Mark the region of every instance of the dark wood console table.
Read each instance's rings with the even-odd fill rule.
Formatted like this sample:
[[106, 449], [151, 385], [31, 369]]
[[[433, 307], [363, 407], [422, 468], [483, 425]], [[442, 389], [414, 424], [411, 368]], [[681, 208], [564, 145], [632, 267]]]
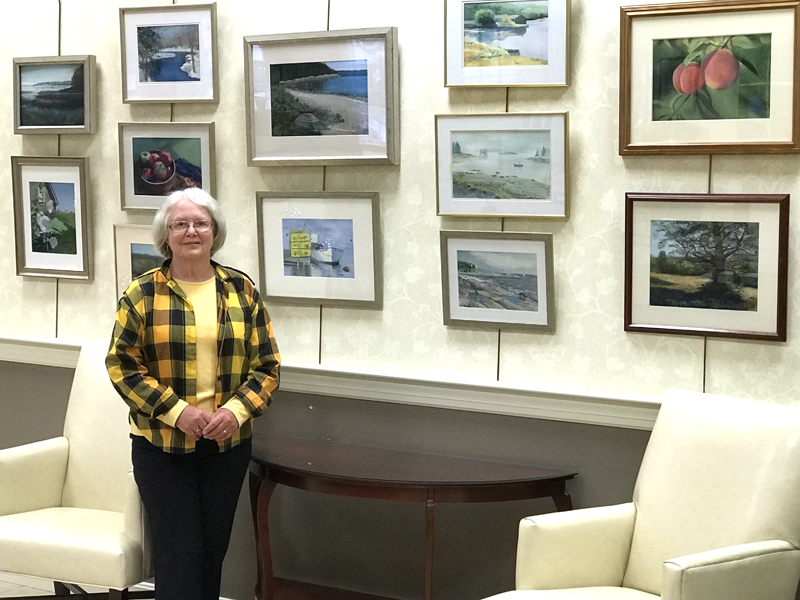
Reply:
[[268, 522], [269, 503], [276, 484], [280, 484], [309, 491], [364, 498], [421, 502], [426, 506], [424, 581], [424, 600], [431, 600], [433, 566], [435, 503], [490, 502], [552, 497], [557, 510], [572, 510], [571, 499], [566, 490], [566, 481], [576, 476], [576, 472], [524, 465], [384, 449], [294, 437], [255, 435], [253, 439], [253, 460], [257, 468], [250, 473], [250, 493], [254, 519], [258, 557], [258, 581], [255, 594], [259, 600], [276, 600], [276, 581], [273, 575]]

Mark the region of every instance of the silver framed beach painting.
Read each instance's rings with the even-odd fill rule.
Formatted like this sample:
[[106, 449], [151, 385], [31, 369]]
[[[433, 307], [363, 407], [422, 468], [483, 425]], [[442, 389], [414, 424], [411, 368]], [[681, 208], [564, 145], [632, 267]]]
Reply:
[[467, 231], [440, 231], [441, 268], [443, 292], [443, 316], [445, 325], [460, 325], [496, 329], [518, 329], [551, 332], [555, 330], [552, 235], [539, 233]]
[[165, 259], [156, 248], [153, 242], [152, 227], [148, 225], [124, 224], [114, 224], [114, 233], [117, 296], [121, 297], [129, 284], [136, 278], [154, 268], [160, 267]]
[[91, 254], [90, 215], [87, 198], [88, 158], [29, 157], [11, 156], [16, 248], [16, 261], [17, 275], [90, 280], [92, 276]]
[[178, 5], [120, 8], [120, 27], [122, 58], [122, 80], [123, 102], [218, 102], [218, 88], [216, 3], [192, 5]]
[[97, 100], [96, 59], [94, 55], [37, 57], [14, 58], [14, 134], [24, 134], [94, 133], [97, 126]]
[[377, 193], [350, 192], [257, 192], [257, 219], [259, 246], [261, 292], [265, 299], [278, 302], [380, 308], [382, 301], [381, 260], [379, 226], [379, 197]]
[[505, 0], [499, 1], [445, 0], [445, 87], [470, 86], [566, 86], [569, 82], [569, 40], [570, 0]]
[[438, 215], [566, 218], [568, 214], [568, 113], [505, 113], [476, 115], [436, 115], [437, 211]]
[[249, 166], [353, 164], [397, 164], [399, 160], [399, 122], [397, 28], [384, 28], [254, 36], [244, 37], [248, 162]]

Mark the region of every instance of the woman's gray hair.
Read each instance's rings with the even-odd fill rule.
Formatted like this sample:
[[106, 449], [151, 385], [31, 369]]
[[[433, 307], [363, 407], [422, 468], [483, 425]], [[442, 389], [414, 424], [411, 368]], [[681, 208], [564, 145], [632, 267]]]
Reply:
[[194, 204], [207, 210], [210, 214], [213, 226], [213, 241], [211, 251], [212, 256], [223, 246], [227, 233], [225, 220], [217, 202], [212, 196], [200, 188], [185, 188], [171, 193], [157, 212], [154, 218], [152, 228], [153, 241], [158, 251], [167, 258], [172, 258], [172, 251], [169, 247], [168, 241], [169, 233], [170, 211], [181, 199], [186, 198]]

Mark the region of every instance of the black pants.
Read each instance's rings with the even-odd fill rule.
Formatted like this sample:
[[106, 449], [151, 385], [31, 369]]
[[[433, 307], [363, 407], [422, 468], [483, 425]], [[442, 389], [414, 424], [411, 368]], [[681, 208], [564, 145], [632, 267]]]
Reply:
[[220, 453], [216, 441], [200, 439], [195, 452], [182, 455], [169, 454], [154, 446], [141, 436], [132, 436], [132, 459], [135, 479], [149, 520], [153, 537], [155, 558], [155, 600], [219, 600], [222, 565], [229, 543], [234, 516], [244, 477], [247, 471], [251, 453], [251, 443], [249, 439], [228, 451]]

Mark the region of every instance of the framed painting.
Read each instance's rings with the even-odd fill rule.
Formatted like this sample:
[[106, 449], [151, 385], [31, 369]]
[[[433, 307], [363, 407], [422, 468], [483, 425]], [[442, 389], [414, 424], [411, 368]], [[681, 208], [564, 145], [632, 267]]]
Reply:
[[397, 28], [378, 28], [244, 37], [248, 162], [249, 166], [360, 164], [398, 164], [400, 157]]
[[552, 234], [514, 232], [440, 231], [441, 267], [443, 294], [443, 310], [444, 324], [496, 329], [514, 329], [553, 332], [555, 328], [555, 318]]
[[92, 276], [91, 254], [90, 215], [87, 198], [88, 158], [23, 157], [11, 156], [17, 275], [90, 280]]
[[162, 205], [165, 196], [176, 190], [192, 187], [199, 187], [215, 196], [215, 186], [214, 123], [167, 122], [163, 123], [118, 123], [121, 199], [123, 210], [156, 210]]
[[800, 152], [800, 81], [797, 76], [800, 57], [800, 39], [797, 34], [800, 0], [712, 0], [656, 5], [621, 7], [620, 94], [619, 154], [731, 154]]
[[122, 95], [124, 103], [147, 102], [218, 102], [217, 27], [216, 2], [207, 4], [130, 7], [120, 8], [120, 25], [122, 64]]
[[14, 134], [29, 134], [94, 133], [97, 127], [97, 99], [96, 58], [92, 55], [13, 58], [13, 72]]
[[445, 87], [484, 86], [507, 87], [518, 86], [567, 86], [569, 82], [569, 56], [570, 0], [445, 0]]
[[154, 268], [159, 268], [165, 259], [154, 246], [152, 235], [152, 227], [148, 225], [120, 224], [114, 224], [114, 230], [116, 286], [118, 298], [122, 296], [127, 287], [133, 280]]
[[630, 331], [710, 336], [777, 341], [786, 341], [789, 216], [789, 195], [649, 194], [629, 193], [626, 197], [625, 330]]
[[437, 215], [567, 218], [568, 213], [567, 193], [568, 154], [567, 113], [502, 113], [488, 114], [436, 115]]
[[351, 192], [257, 192], [257, 218], [260, 267], [260, 289], [266, 301], [368, 308], [382, 308], [381, 252], [379, 222], [379, 195], [375, 193]]

